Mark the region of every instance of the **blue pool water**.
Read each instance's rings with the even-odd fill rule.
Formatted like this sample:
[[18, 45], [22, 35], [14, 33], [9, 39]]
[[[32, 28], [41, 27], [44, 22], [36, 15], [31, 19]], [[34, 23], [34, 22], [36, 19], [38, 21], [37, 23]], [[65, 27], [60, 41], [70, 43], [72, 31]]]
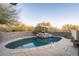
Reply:
[[12, 49], [27, 48], [31, 48], [45, 45], [49, 44], [53, 44], [61, 40], [61, 38], [60, 37], [56, 37], [44, 38], [33, 37], [31, 38], [26, 38], [16, 41], [9, 43], [4, 47], [6, 47]]

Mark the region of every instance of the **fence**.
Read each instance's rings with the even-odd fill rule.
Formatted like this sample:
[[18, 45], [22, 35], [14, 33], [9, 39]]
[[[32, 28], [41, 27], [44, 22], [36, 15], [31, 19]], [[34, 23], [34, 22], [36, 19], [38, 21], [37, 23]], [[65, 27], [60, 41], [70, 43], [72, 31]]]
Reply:
[[[25, 31], [23, 32], [0, 32], [0, 43], [3, 42], [11, 40], [17, 38], [25, 36], [33, 36], [33, 34], [34, 33]], [[71, 38], [71, 33], [69, 32], [53, 32], [52, 34], [56, 36], [60, 36], [68, 38]]]
[[28, 36], [33, 36], [32, 32], [29, 32], [26, 31], [22, 32], [0, 32], [0, 42], [8, 41], [9, 40], [21, 37]]

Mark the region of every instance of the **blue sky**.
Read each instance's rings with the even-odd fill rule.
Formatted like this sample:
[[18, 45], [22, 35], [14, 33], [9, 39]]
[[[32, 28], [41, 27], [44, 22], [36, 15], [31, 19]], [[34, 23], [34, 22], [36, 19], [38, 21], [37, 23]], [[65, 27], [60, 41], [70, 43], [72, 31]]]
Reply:
[[62, 3], [64, 4], [59, 3], [55, 4], [57, 3], [39, 3], [33, 4], [35, 3], [30, 3], [20, 4], [20, 2], [17, 6], [17, 9], [21, 11], [18, 16], [19, 16], [19, 19], [22, 23], [30, 25], [34, 25], [34, 26], [39, 23], [45, 21], [47, 21], [51, 23], [53, 25], [51, 26], [56, 26], [60, 28], [61, 27], [66, 24], [73, 24], [78, 25], [79, 23], [79, 4], [66, 4]]

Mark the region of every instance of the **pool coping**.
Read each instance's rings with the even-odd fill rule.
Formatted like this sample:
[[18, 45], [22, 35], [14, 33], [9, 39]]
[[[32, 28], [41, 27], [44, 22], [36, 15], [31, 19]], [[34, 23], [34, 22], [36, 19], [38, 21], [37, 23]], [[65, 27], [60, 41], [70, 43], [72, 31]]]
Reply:
[[[0, 46], [1, 50], [0, 48], [0, 55], [7, 55], [11, 53], [23, 52], [26, 51], [36, 49], [42, 49], [46, 47], [52, 45], [50, 44], [49, 44], [42, 46], [30, 48], [17, 49], [10, 49], [5, 47], [6, 44], [19, 40], [23, 39], [24, 38], [28, 38], [37, 37], [35, 36], [27, 36], [27, 37], [15, 38], [17, 39], [10, 40], [6, 42], [1, 43]], [[62, 36], [61, 38], [60, 42], [62, 40]], [[56, 37], [58, 37], [57, 35]], [[54, 43], [54, 45], [55, 45], [55, 44]]]
[[[26, 52], [30, 51], [28, 52], [36, 50], [46, 49], [48, 47], [53, 46], [53, 48], [56, 48], [61, 45], [61, 42], [63, 42], [64, 38], [65, 37], [57, 36], [54, 37], [61, 37], [61, 40], [53, 45], [49, 44], [42, 46], [30, 48], [17, 49], [10, 49], [5, 47], [5, 45], [14, 41], [20, 40], [21, 39], [26, 38], [37, 37], [35, 36], [28, 36], [24, 37], [18, 38], [5, 42], [1, 43], [0, 46], [1, 50], [0, 48], [0, 55], [3, 56], [10, 56], [10, 54], [22, 52], [24, 52], [28, 51]], [[66, 38], [65, 40], [67, 40]]]

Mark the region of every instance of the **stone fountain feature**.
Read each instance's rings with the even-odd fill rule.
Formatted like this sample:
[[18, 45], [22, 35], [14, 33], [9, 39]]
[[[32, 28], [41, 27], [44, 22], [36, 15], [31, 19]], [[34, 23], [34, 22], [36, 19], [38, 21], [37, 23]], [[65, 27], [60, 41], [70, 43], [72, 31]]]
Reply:
[[42, 38], [54, 37], [53, 36], [53, 35], [48, 33], [39, 33], [35, 36]]

